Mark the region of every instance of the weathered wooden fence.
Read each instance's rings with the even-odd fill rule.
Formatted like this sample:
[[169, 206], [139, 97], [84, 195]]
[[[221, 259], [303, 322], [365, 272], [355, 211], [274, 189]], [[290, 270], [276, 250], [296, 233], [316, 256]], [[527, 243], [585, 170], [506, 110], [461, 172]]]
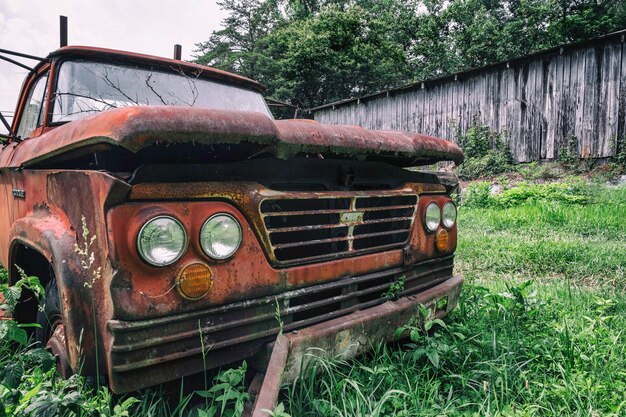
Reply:
[[471, 126], [477, 124], [485, 125], [507, 136], [513, 156], [518, 162], [557, 159], [560, 150], [577, 143], [579, 155], [584, 158], [598, 158], [614, 156], [626, 136], [626, 57], [625, 30], [586, 42], [567, 45], [509, 61], [436, 79], [421, 82], [360, 98], [333, 103], [313, 109], [315, 119], [323, 123], [360, 125], [372, 129], [395, 129], [413, 131], [444, 138], [453, 141]]

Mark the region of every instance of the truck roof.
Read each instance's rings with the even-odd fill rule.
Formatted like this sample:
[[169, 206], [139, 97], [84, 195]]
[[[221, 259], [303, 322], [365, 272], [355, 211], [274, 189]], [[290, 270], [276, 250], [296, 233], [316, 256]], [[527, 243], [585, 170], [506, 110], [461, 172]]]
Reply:
[[81, 58], [99, 60], [105, 59], [108, 61], [123, 62], [147, 65], [155, 65], [162, 68], [172, 70], [173, 66], [180, 67], [193, 71], [201, 71], [201, 75], [205, 77], [210, 78], [261, 92], [265, 92], [265, 87], [261, 84], [251, 79], [225, 71], [207, 66], [184, 61], [149, 55], [131, 52], [96, 47], [82, 46], [66, 46], [51, 52], [48, 56], [48, 60], [59, 59], [64, 59]]

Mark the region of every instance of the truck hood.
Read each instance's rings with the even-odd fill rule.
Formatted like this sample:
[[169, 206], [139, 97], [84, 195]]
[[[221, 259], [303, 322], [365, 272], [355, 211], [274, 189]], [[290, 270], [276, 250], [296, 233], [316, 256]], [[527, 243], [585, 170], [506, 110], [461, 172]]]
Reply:
[[10, 146], [14, 147], [6, 161], [2, 161], [2, 166], [15, 167], [43, 166], [62, 160], [92, 153], [106, 151], [119, 146], [133, 153], [155, 145], [196, 144], [200, 145], [237, 144], [254, 144], [258, 151], [270, 153], [280, 158], [287, 158], [302, 153], [312, 153], [333, 157], [362, 157], [366, 159], [383, 159], [399, 166], [424, 165], [446, 160], [461, 163], [463, 159], [462, 151], [454, 144], [445, 140], [410, 132], [367, 130], [357, 126], [325, 125], [309, 120], [285, 120], [275, 121], [263, 114], [255, 112], [159, 106], [143, 106], [114, 109], [62, 125], [39, 136]]

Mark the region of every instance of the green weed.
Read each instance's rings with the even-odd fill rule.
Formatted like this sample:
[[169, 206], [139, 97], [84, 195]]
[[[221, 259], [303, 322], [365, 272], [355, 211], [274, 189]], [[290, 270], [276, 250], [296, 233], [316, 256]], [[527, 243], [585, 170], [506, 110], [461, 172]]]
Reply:
[[525, 164], [519, 164], [515, 166], [515, 170], [523, 179], [528, 181], [549, 180], [554, 180], [562, 177], [564, 173], [563, 170], [558, 167], [553, 163], [547, 163], [532, 162]]
[[562, 165], [565, 168], [571, 171], [578, 171], [581, 162], [579, 154], [579, 145], [578, 140], [575, 136], [571, 136], [566, 139], [565, 146], [561, 147], [558, 154], [557, 159]]
[[0, 278], [0, 312], [4, 319], [0, 319], [0, 343], [15, 342], [22, 346], [27, 346], [28, 338], [25, 328], [36, 326], [33, 324], [19, 324], [14, 320], [10, 318], [24, 290], [30, 291], [35, 297], [39, 298], [43, 296], [44, 290], [37, 277], [27, 276], [22, 269], [17, 267], [20, 278], [15, 284], [9, 285], [6, 271]]
[[395, 280], [389, 287], [388, 290], [382, 295], [385, 297], [393, 300], [398, 298], [400, 293], [404, 290], [406, 276], [402, 275]]

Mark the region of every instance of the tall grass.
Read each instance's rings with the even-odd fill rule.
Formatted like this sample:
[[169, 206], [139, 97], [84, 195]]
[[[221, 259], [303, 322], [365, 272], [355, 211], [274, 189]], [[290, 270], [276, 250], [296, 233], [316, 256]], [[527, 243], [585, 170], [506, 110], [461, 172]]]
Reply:
[[[594, 286], [607, 286], [618, 289], [626, 289], [626, 187], [604, 187], [596, 185], [578, 183], [574, 186], [567, 183], [516, 186], [499, 194], [485, 196], [482, 184], [473, 185], [468, 192], [467, 204], [459, 209], [459, 244], [457, 262], [460, 269], [469, 277], [495, 273], [504, 276], [549, 278]], [[525, 195], [515, 200], [511, 195]]]
[[[589, 416], [626, 415], [626, 337], [624, 333], [626, 305], [623, 299], [606, 298], [576, 289], [571, 300], [566, 289], [554, 286], [538, 288], [533, 284], [520, 290], [520, 286], [499, 290], [471, 284], [465, 288], [459, 308], [452, 314], [446, 327], [416, 336], [413, 345], [401, 348], [379, 345], [370, 356], [347, 363], [324, 363], [319, 365], [323, 371], [318, 379], [308, 378], [287, 390], [292, 415], [435, 416], [449, 415], [486, 416], [512, 415]], [[437, 363], [415, 352], [433, 347], [438, 353]]]
[[[569, 190], [569, 184], [538, 186], [524, 183], [523, 190], [505, 190], [506, 205], [487, 190], [485, 203], [471, 203], [459, 209], [459, 243], [456, 268], [466, 276], [466, 283], [458, 307], [442, 325], [429, 332], [412, 332], [410, 341], [400, 346], [378, 345], [369, 356], [349, 362], [317, 361], [322, 374], [315, 379], [310, 372], [284, 393], [293, 416], [596, 416], [626, 416], [626, 279], [623, 274], [626, 269], [626, 187], [608, 188], [578, 183], [578, 190]], [[568, 197], [553, 198], [567, 188]]]

